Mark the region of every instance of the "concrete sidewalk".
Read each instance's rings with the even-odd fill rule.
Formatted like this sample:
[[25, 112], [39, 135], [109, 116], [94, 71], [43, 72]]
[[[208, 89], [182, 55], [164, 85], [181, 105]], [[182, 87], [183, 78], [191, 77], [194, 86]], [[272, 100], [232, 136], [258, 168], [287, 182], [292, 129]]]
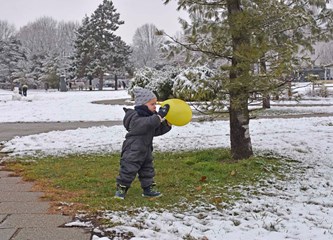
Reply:
[[122, 124], [122, 121], [106, 121], [88, 122], [84, 122], [36, 122], [4, 123], [0, 123], [0, 142], [4, 141], [8, 141], [12, 139], [17, 136], [25, 136], [53, 131], [61, 131], [73, 129], [94, 127], [95, 126], [113, 126]]
[[1, 165], [0, 168], [0, 240], [87, 240], [91, 239], [91, 234], [88, 229], [78, 228], [67, 228], [62, 226], [66, 223], [71, 222], [72, 217], [54, 214], [49, 214], [48, 210], [50, 206], [49, 202], [43, 201], [39, 198], [44, 194], [40, 192], [33, 192], [31, 191], [33, 184], [29, 182], [24, 182], [21, 177], [11, 177], [12, 172], [4, 171]]

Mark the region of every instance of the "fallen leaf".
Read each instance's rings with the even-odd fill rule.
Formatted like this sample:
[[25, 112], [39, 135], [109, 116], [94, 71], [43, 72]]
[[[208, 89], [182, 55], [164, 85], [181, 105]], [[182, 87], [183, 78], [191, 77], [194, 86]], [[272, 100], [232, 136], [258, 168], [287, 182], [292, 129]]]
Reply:
[[213, 201], [215, 204], [219, 204], [222, 203], [222, 198], [220, 197], [215, 197], [214, 199], [213, 197]]
[[198, 181], [203, 182], [204, 182], [208, 179], [207, 178], [206, 176], [202, 176], [200, 180]]
[[236, 175], [236, 171], [234, 170], [232, 170], [230, 174], [232, 176]]

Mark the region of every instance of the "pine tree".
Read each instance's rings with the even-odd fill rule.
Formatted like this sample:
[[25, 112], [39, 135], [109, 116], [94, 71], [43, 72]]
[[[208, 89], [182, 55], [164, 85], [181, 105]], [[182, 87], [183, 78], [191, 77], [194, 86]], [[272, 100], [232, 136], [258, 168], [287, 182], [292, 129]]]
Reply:
[[78, 30], [77, 40], [75, 44], [76, 52], [76, 68], [78, 76], [81, 77], [86, 76], [91, 79], [95, 77], [99, 78], [99, 90], [102, 90], [105, 73], [124, 67], [130, 53], [129, 47], [121, 39], [121, 38], [114, 33], [124, 22], [120, 20], [120, 14], [117, 13], [112, 1], [107, 0], [103, 0], [103, 3], [99, 5], [90, 18], [87, 17], [83, 20], [82, 25]]
[[[253, 154], [251, 142], [249, 124], [249, 111], [248, 104], [250, 94], [258, 92], [264, 95], [271, 93], [286, 82], [285, 76], [289, 76], [300, 63], [302, 58], [299, 54], [311, 49], [312, 45], [317, 41], [326, 39], [332, 36], [332, 23], [333, 17], [332, 10], [328, 9], [326, 0], [299, 0], [295, 1], [255, 0], [178, 0], [179, 9], [186, 9], [190, 15], [191, 23], [181, 20], [187, 40], [181, 44], [190, 51], [202, 53], [201, 60], [219, 60], [221, 64], [218, 68], [220, 73], [213, 77], [220, 81], [229, 97], [230, 135], [231, 147], [231, 152], [234, 159], [250, 158]], [[219, 94], [211, 102], [218, 102]], [[171, 0], [165, 0], [166, 4]]]
[[7, 40], [9, 41], [4, 41], [0, 40], [0, 65], [1, 73], [0, 71], [1, 76], [5, 79], [5, 82], [9, 82], [12, 90], [14, 89], [15, 83], [19, 83], [24, 77], [24, 61], [26, 60], [26, 56], [24, 51], [21, 45], [20, 41], [13, 37], [12, 37]]
[[49, 60], [49, 57], [47, 53], [43, 54], [38, 54], [30, 55], [29, 58], [28, 67], [29, 65], [29, 70], [27, 76], [28, 78], [32, 80], [35, 84], [40, 85], [43, 79], [46, 78], [47, 73], [45, 70], [44, 66], [47, 61], [48, 58]]
[[82, 21], [82, 25], [78, 28], [76, 35], [77, 35], [75, 42], [75, 54], [74, 63], [76, 71], [76, 75], [80, 78], [81, 78], [88, 74], [86, 73], [88, 64], [91, 60], [93, 57], [94, 46], [94, 42], [91, 41], [94, 39], [89, 38], [90, 30], [89, 17], [86, 16]]

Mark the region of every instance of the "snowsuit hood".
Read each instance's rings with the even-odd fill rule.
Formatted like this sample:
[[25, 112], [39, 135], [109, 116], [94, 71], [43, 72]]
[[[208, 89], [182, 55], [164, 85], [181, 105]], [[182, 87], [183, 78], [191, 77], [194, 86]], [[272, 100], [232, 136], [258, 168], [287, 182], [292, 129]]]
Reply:
[[124, 112], [125, 110], [125, 115], [123, 120], [123, 124], [127, 131], [129, 131], [129, 127], [131, 120], [136, 113], [136, 111], [132, 109], [123, 108]]

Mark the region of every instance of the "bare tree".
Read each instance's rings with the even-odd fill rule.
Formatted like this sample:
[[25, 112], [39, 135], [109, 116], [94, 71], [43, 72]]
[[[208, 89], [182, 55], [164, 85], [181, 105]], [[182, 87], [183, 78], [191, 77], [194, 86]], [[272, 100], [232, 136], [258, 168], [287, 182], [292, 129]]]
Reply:
[[50, 17], [43, 17], [21, 28], [17, 35], [18, 39], [21, 41], [22, 45], [27, 51], [27, 56], [30, 67], [30, 71], [27, 78], [35, 80], [37, 85], [47, 82], [51, 84], [51, 82], [57, 82], [60, 76], [64, 74], [67, 75], [71, 64], [69, 59], [73, 56], [74, 48], [74, 42], [76, 37], [75, 32], [79, 25], [77, 22], [58, 22]]
[[145, 24], [137, 29], [134, 35], [132, 49], [133, 47], [132, 59], [134, 66], [138, 68], [145, 67], [155, 67], [158, 63], [160, 59], [160, 55], [161, 53], [160, 48], [163, 42], [164, 37], [156, 34], [157, 30], [156, 26], [152, 24]]
[[69, 56], [73, 54], [74, 48], [74, 42], [76, 38], [76, 34], [75, 33], [78, 28], [80, 24], [77, 22], [63, 22], [63, 21], [58, 23], [57, 28], [57, 43], [55, 51], [59, 53], [59, 55], [65, 56]]
[[74, 47], [76, 36], [76, 31], [79, 27], [81, 25], [77, 22], [60, 22], [57, 26], [57, 44], [54, 50], [55, 53], [57, 57], [58, 74], [60, 75], [64, 75], [67, 77], [73, 77], [74, 73], [71, 69], [71, 64], [72, 64], [71, 60], [74, 54], [75, 47]]
[[50, 17], [43, 17], [38, 19], [34, 22], [30, 23], [25, 26], [21, 28], [18, 34], [18, 37], [22, 43], [23, 46], [28, 49], [31, 55], [38, 55], [42, 54], [49, 53], [55, 49], [57, 45], [57, 21]]
[[315, 52], [313, 57], [318, 65], [325, 65], [332, 64], [333, 62], [333, 41], [328, 41], [330, 42], [323, 42], [316, 44], [315, 48]]
[[16, 34], [16, 30], [15, 26], [7, 21], [0, 20], [0, 40], [8, 40]]

